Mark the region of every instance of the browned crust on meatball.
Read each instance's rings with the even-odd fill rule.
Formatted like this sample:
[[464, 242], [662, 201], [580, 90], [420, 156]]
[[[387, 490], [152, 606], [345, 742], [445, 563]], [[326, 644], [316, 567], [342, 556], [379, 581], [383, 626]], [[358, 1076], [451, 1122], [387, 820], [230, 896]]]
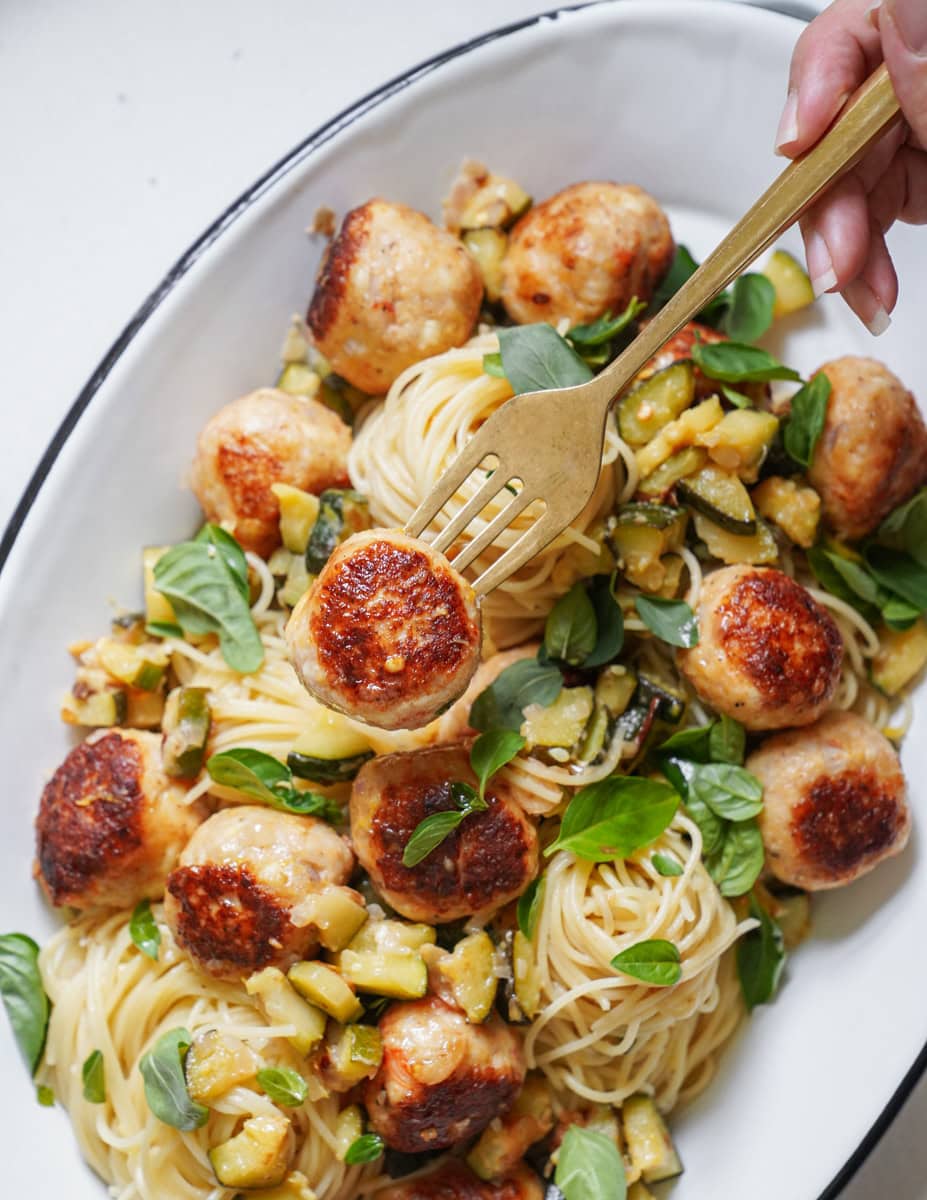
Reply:
[[280, 477], [284, 467], [279, 458], [259, 443], [240, 434], [225, 437], [218, 449], [218, 469], [227, 487], [236, 509], [242, 517], [264, 521], [273, 521], [279, 516], [279, 503], [270, 488]]
[[839, 682], [843, 653], [843, 642], [837, 626], [828, 612], [814, 601], [810, 594], [790, 577], [777, 570], [755, 570], [740, 579], [717, 610], [719, 641], [729, 659], [743, 670], [771, 706], [782, 706], [794, 703], [821, 705], [831, 698]]
[[[386, 538], [371, 542], [337, 564], [337, 569], [319, 577], [309, 629], [323, 673], [330, 680], [337, 680], [337, 689], [351, 708], [369, 705], [383, 707], [434, 687], [435, 675], [451, 678], [471, 656], [474, 643], [479, 643], [480, 632], [461, 596], [459, 584], [447, 570], [440, 570], [425, 552], [394, 544]], [[387, 665], [393, 653], [384, 651], [384, 643], [398, 644], [404, 628], [414, 622], [417, 632], [403, 657], [403, 668], [391, 675]]]
[[443, 1164], [434, 1172], [421, 1178], [398, 1184], [380, 1193], [384, 1200], [526, 1200], [533, 1195], [541, 1196], [542, 1190], [537, 1178], [529, 1176], [526, 1168], [520, 1168], [516, 1177], [491, 1182], [480, 1180], [462, 1163], [452, 1160]]
[[118, 863], [127, 871], [143, 847], [146, 801], [141, 785], [142, 753], [134, 742], [114, 733], [93, 742], [84, 742], [71, 751], [44, 789], [36, 822], [38, 879], [54, 905], [82, 905], [93, 892], [95, 883]]
[[307, 324], [314, 337], [319, 340], [323, 339], [337, 322], [339, 311], [347, 293], [350, 271], [359, 257], [368, 236], [372, 214], [371, 204], [366, 204], [350, 211], [345, 217], [340, 231], [329, 247], [322, 264], [317, 283], [307, 314]]
[[814, 866], [817, 873], [837, 879], [864, 870], [870, 862], [877, 861], [902, 833], [906, 823], [906, 809], [899, 802], [899, 792], [903, 793], [903, 780], [899, 773], [897, 779], [885, 781], [871, 768], [855, 768], [831, 775], [823, 775], [809, 788], [804, 799], [795, 806], [791, 820], [791, 830], [797, 846], [806, 861]]
[[205, 864], [175, 868], [167, 880], [167, 892], [178, 904], [172, 925], [176, 939], [204, 968], [227, 973], [230, 968], [248, 974], [278, 960], [281, 949], [295, 931], [286, 908], [280, 905], [271, 891], [260, 884], [246, 867], [235, 865]]

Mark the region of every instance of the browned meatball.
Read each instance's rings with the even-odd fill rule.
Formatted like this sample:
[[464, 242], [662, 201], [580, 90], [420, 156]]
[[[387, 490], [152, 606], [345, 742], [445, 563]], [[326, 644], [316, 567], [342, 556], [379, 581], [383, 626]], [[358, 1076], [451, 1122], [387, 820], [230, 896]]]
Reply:
[[407, 366], [465, 343], [472, 331], [482, 302], [483, 287], [479, 271], [459, 240], [434, 225], [426, 216], [404, 205], [374, 199], [348, 213], [324, 260], [306, 319], [316, 343], [335, 371], [364, 392], [380, 395]]
[[300, 902], [313, 892], [346, 883], [354, 867], [354, 857], [347, 843], [325, 821], [257, 806], [236, 806], [215, 813], [197, 830], [168, 879], [164, 913], [175, 938], [199, 967], [215, 977], [236, 980], [270, 964], [284, 970], [317, 948], [317, 930], [300, 917]]
[[378, 1024], [383, 1042], [383, 1059], [376, 1075], [364, 1085], [364, 1099], [373, 1128], [391, 1147], [409, 1153], [446, 1148], [476, 1135], [497, 1116], [505, 1112], [517, 1096], [525, 1077], [525, 1066], [519, 1037], [495, 1013], [484, 1024], [470, 1025], [462, 1013], [433, 996], [416, 1001], [393, 1004]]
[[37, 844], [36, 875], [52, 903], [57, 906], [130, 908], [141, 900], [161, 897], [168, 874], [206, 813], [201, 806], [185, 804], [186, 789], [163, 774], [159, 734], [126, 729], [92, 736], [69, 753], [44, 789], [36, 822]]
[[304, 686], [322, 703], [366, 723], [388, 729], [415, 728], [426, 724], [464, 692], [479, 663], [481, 632], [476, 599], [471, 585], [450, 565], [446, 557], [420, 541], [395, 530], [357, 533], [340, 545], [293, 611], [285, 632], [290, 658]]
[[529, 211], [513, 229], [503, 267], [502, 301], [509, 315], [518, 323], [557, 322], [565, 318], [572, 324], [594, 321], [608, 310], [618, 312], [625, 308], [633, 296], [648, 302], [673, 259], [674, 244], [667, 217], [653, 198], [636, 185], [603, 182], [587, 182], [571, 185]]
[[518, 805], [515, 789], [497, 775], [486, 788], [487, 811], [471, 814], [427, 857], [411, 869], [402, 865], [403, 851], [419, 823], [432, 814], [456, 808], [451, 789], [452, 782], [477, 783], [469, 762], [469, 745], [463, 744], [402, 753], [373, 759], [362, 767], [353, 785], [350, 808], [352, 839], [359, 860], [386, 901], [410, 920], [439, 924], [474, 914], [489, 914], [522, 893], [537, 873], [538, 851], [536, 830]]
[[749, 729], [758, 730], [810, 724], [828, 707], [840, 678], [843, 653], [843, 640], [830, 614], [799, 583], [777, 570], [741, 564], [720, 569], [705, 578], [697, 610], [700, 640], [696, 647], [678, 652], [678, 664], [701, 698], [715, 709], [739, 720]]
[[190, 484], [209, 521], [229, 524], [236, 538], [246, 548], [266, 558], [279, 544], [279, 503], [270, 486], [282, 482], [316, 494], [328, 487], [348, 487], [347, 457], [351, 441], [350, 429], [335, 413], [317, 401], [266, 388], [251, 393], [223, 407], [205, 426], [199, 436]]
[[837, 534], [853, 541], [875, 530], [883, 518], [912, 494], [927, 478], [927, 431], [913, 396], [886, 366], [869, 358], [847, 356], [822, 365], [818, 374], [825, 374], [832, 384], [825, 426], [807, 476], [821, 496], [824, 517]]
[[489, 1182], [479, 1179], [462, 1162], [452, 1159], [445, 1162], [435, 1170], [424, 1176], [397, 1184], [377, 1193], [379, 1200], [543, 1200], [545, 1189], [538, 1176], [526, 1166], [521, 1165], [498, 1180]]
[[808, 728], [783, 733], [767, 739], [747, 760], [746, 767], [764, 784], [764, 807], [759, 819], [770, 871], [783, 882], [812, 891], [841, 886], [866, 873], [884, 859], [900, 853], [909, 838], [911, 820], [905, 797], [906, 787], [897, 754], [882, 734], [863, 718], [849, 712], [833, 712]]

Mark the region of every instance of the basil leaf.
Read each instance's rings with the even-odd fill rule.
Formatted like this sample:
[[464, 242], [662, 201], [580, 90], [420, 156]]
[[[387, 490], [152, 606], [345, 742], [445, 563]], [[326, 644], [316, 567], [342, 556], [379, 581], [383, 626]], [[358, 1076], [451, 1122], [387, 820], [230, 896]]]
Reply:
[[145, 628], [146, 632], [152, 636], [162, 638], [183, 638], [183, 630], [179, 624], [164, 622], [147, 622]]
[[492, 684], [478, 696], [471, 707], [469, 721], [472, 728], [485, 732], [491, 729], [508, 729], [519, 731], [522, 723], [524, 708], [533, 703], [546, 707], [554, 703], [562, 688], [562, 676], [557, 666], [540, 664], [536, 659], [522, 659], [503, 670]]
[[374, 1133], [369, 1133], [356, 1138], [347, 1149], [344, 1160], [346, 1165], [355, 1165], [373, 1162], [384, 1153], [384, 1143], [381, 1137]]
[[650, 844], [667, 828], [678, 806], [679, 796], [673, 788], [659, 781], [625, 776], [614, 776], [583, 788], [575, 794], [564, 813], [558, 839], [544, 851], [548, 856], [562, 849], [590, 861], [603, 861], [614, 858], [625, 858], [642, 847]]
[[737, 968], [744, 1000], [749, 1010], [769, 1001], [776, 992], [786, 961], [783, 936], [779, 927], [765, 909], [758, 902], [754, 894], [750, 896], [750, 915], [760, 922], [759, 927], [749, 931], [738, 943], [736, 954]]
[[184, 1062], [192, 1040], [191, 1034], [185, 1028], [179, 1027], [168, 1031], [159, 1038], [152, 1049], [141, 1058], [139, 1068], [143, 1077], [146, 1099], [152, 1113], [164, 1123], [182, 1131], [190, 1131], [203, 1126], [209, 1118], [209, 1109], [192, 1100], [187, 1089], [184, 1071]]
[[292, 770], [273, 756], [249, 747], [238, 747], [212, 755], [206, 764], [207, 772], [214, 781], [277, 809], [304, 815], [314, 815], [335, 823], [341, 818], [341, 809], [336, 801], [319, 793], [294, 788]]
[[884, 587], [921, 612], [927, 610], [927, 567], [923, 566], [908, 554], [884, 546], [870, 545], [866, 551], [866, 563], [875, 580]]
[[614, 596], [609, 575], [598, 575], [588, 581], [588, 594], [594, 613], [596, 625], [596, 639], [592, 650], [585, 658], [582, 665], [587, 669], [601, 666], [612, 661], [620, 654], [624, 641], [624, 624], [622, 610]]
[[581, 666], [597, 644], [597, 624], [595, 611], [583, 582], [578, 580], [556, 603], [548, 616], [545, 626], [544, 647], [550, 659], [558, 659], [572, 666]]
[[878, 606], [882, 598], [878, 584], [871, 574], [861, 565], [837, 553], [825, 552], [828, 556], [831, 566], [857, 598], [862, 600], [867, 604]]
[[690, 793], [709, 807], [718, 817], [733, 821], [744, 821], [756, 816], [763, 808], [763, 787], [759, 779], [741, 767], [724, 763], [712, 763], [704, 765], [697, 765], [690, 781]]
[[245, 675], [256, 671], [264, 660], [264, 649], [247, 601], [240, 589], [240, 582], [215, 544], [195, 541], [172, 546], [156, 563], [154, 569], [154, 587], [171, 601], [178, 622], [185, 632], [193, 634], [217, 633], [224, 660], [234, 670]]
[[670, 986], [678, 982], [682, 974], [679, 951], [675, 944], [663, 939], [655, 939], [639, 943], [617, 954], [611, 961], [611, 966], [622, 973], [628, 975], [655, 986]]
[[725, 714], [719, 719], [708, 727], [709, 743], [709, 759], [715, 762], [741, 765], [744, 760], [746, 741], [745, 728], [737, 721]]
[[44, 1107], [54, 1107], [56, 1099], [54, 1091], [49, 1087], [45, 1085], [38, 1085], [36, 1088], [36, 1099], [39, 1104]]
[[661, 877], [676, 877], [681, 876], [684, 872], [684, 868], [679, 863], [665, 855], [660, 853], [655, 853], [651, 858], [651, 862], [654, 868]]
[[640, 618], [650, 631], [662, 640], [672, 645], [687, 648], [693, 647], [699, 643], [699, 631], [696, 617], [690, 606], [684, 601], [652, 596], [639, 595], [635, 599], [635, 607]]
[[736, 280], [731, 290], [729, 306], [720, 323], [722, 331], [735, 342], [745, 343], [756, 342], [772, 325], [775, 302], [775, 289], [769, 279], [759, 273], [747, 273]]
[[653, 315], [665, 306], [668, 300], [672, 298], [696, 271], [698, 264], [686, 246], [678, 244], [671, 266], [655, 291], [649, 310], [649, 315]]
[[479, 798], [483, 800], [486, 785], [493, 775], [516, 757], [526, 744], [525, 740], [520, 734], [510, 730], [491, 730], [480, 735], [473, 744], [470, 755], [471, 765], [479, 781]]
[[16, 932], [0, 936], [0, 994], [16, 1040], [31, 1072], [35, 1071], [40, 1061], [45, 1042], [51, 1005], [44, 990], [38, 965], [39, 946], [30, 937]]
[[764, 865], [764, 849], [759, 828], [755, 820], [747, 820], [729, 824], [725, 832], [724, 841], [719, 854], [708, 860], [706, 865], [722, 895], [729, 898], [742, 895], [751, 890]]
[[84, 1098], [91, 1103], [100, 1104], [104, 1103], [106, 1098], [105, 1081], [105, 1068], [102, 1052], [97, 1048], [87, 1057], [82, 1066], [82, 1089]]
[[547, 323], [501, 328], [498, 333], [502, 363], [505, 375], [516, 394], [582, 384], [593, 378], [593, 373], [571, 346]]
[[303, 1104], [307, 1098], [308, 1088], [306, 1080], [294, 1070], [287, 1068], [265, 1068], [258, 1071], [256, 1079], [261, 1088], [276, 1104], [286, 1107], [297, 1107]]
[[743, 393], [732, 388], [727, 385], [721, 384], [721, 391], [725, 398], [735, 407], [741, 409], [753, 408], [753, 402], [751, 398]]
[[696, 343], [692, 348], [692, 359], [706, 376], [727, 383], [752, 382], [765, 382], [773, 380], [801, 380], [799, 373], [781, 363], [765, 350], [735, 341], [716, 343]]
[[546, 876], [542, 874], [535, 878], [518, 900], [516, 913], [518, 925], [522, 933], [529, 941], [533, 940], [534, 933], [543, 903], [544, 896], [546, 889]]
[[580, 347], [595, 347], [603, 345], [625, 329], [647, 306], [636, 297], [632, 297], [624, 311], [613, 318], [609, 312], [592, 323], [574, 326], [565, 334], [568, 340]]
[[228, 568], [243, 599], [248, 601], [250, 596], [247, 561], [243, 549], [232, 535], [216, 524], [205, 524], [193, 540], [196, 542], [214, 546]]
[[818, 374], [808, 382], [792, 397], [790, 415], [785, 423], [783, 431], [783, 443], [786, 451], [793, 460], [806, 468], [811, 466], [818, 441], [825, 425], [831, 388], [827, 375]]
[[626, 1200], [627, 1191], [626, 1176], [623, 1160], [613, 1139], [602, 1133], [573, 1124], [567, 1130], [560, 1145], [554, 1181], [565, 1200]]
[[484, 373], [493, 377], [505, 378], [505, 374], [502, 363], [502, 358], [500, 353], [489, 353], [484, 355], [482, 366]]
[[708, 725], [678, 731], [661, 744], [657, 752], [659, 756], [682, 757], [696, 762], [707, 763], [712, 759], [712, 737], [716, 722]]
[[[698, 827], [702, 837], [702, 858], [707, 858], [719, 852], [724, 844], [727, 827], [727, 823], [721, 819], [700, 799], [690, 792], [686, 796], [685, 804], [686, 812]], [[687, 764], [694, 774], [695, 767], [691, 764]]]
[[890, 628], [903, 631], [911, 627], [916, 621], [920, 615], [920, 609], [897, 597], [890, 597], [882, 607], [882, 618]]
[[921, 565], [927, 567], [927, 488], [922, 488], [911, 499], [891, 512], [883, 521], [878, 532], [879, 541], [895, 549], [905, 551]]
[[161, 941], [161, 934], [153, 915], [150, 901], [146, 899], [139, 902], [133, 911], [130, 921], [129, 930], [132, 941], [141, 952], [154, 961], [158, 960]]
[[403, 865], [408, 868], [416, 865], [430, 855], [449, 835], [455, 831], [466, 817], [476, 812], [485, 811], [488, 806], [468, 784], [452, 784], [452, 794], [459, 807], [434, 813], [424, 819], [417, 825], [405, 847], [402, 858]]
[[877, 623], [880, 611], [874, 605], [863, 600], [857, 591], [847, 583], [843, 573], [854, 579], [856, 587], [863, 587], [862, 577], [858, 578], [854, 572], [848, 571], [841, 565], [848, 561], [841, 556], [817, 546], [809, 549], [806, 553], [807, 562], [817, 581], [829, 592], [848, 603], [858, 611], [871, 623]]

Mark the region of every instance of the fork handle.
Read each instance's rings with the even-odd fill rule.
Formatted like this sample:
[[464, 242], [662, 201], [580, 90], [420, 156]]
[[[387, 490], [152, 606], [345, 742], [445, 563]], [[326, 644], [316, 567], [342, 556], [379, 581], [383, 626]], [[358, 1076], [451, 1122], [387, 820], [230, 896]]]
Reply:
[[853, 95], [822, 140], [786, 168], [677, 293], [612, 364], [596, 378], [598, 398], [607, 402], [683, 327], [783, 233], [836, 180], [854, 166], [878, 138], [902, 117], [887, 69], [883, 63]]

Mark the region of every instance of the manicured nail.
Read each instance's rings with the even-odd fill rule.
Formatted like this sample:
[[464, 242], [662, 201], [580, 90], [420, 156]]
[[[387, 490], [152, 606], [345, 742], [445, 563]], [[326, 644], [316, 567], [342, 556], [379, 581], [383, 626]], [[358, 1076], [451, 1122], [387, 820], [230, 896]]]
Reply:
[[916, 55], [927, 55], [927, 4], [922, 0], [886, 0], [886, 7], [908, 49]]
[[815, 297], [819, 297], [823, 294], [835, 288], [837, 284], [837, 277], [833, 267], [831, 256], [826, 243], [820, 233], [812, 232], [806, 241], [806, 255], [812, 287]]
[[868, 6], [864, 11], [864, 17], [873, 28], [878, 30], [880, 23], [880, 16], [881, 0], [876, 0]]
[[776, 153], [782, 154], [782, 147], [795, 141], [798, 137], [798, 92], [790, 88], [778, 127], [775, 145]]
[[863, 279], [856, 279], [841, 292], [845, 300], [865, 325], [873, 336], [878, 337], [885, 333], [891, 324], [891, 318], [875, 293]]

